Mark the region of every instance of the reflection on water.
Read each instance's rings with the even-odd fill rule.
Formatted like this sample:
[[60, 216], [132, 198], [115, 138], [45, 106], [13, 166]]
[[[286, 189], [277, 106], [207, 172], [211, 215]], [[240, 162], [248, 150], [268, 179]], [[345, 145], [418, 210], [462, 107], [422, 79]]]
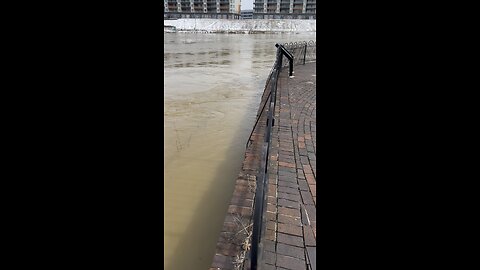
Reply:
[[315, 39], [315, 34], [263, 34], [247, 35], [166, 33], [164, 48], [164, 100], [165, 170], [164, 193], [165, 197], [164, 228], [164, 268], [170, 270], [205, 270], [210, 267], [218, 238], [233, 189], [234, 182], [240, 168], [244, 153], [244, 146], [253, 125], [266, 78], [273, 64], [275, 56], [275, 43]]

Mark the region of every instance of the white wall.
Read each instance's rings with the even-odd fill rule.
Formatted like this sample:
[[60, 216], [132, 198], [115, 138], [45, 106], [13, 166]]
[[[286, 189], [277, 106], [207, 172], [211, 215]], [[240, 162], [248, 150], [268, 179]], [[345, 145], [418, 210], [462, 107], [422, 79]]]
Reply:
[[289, 20], [285, 19], [259, 20], [238, 20], [216, 19], [180, 19], [176, 20], [164, 20], [164, 25], [168, 25], [175, 26], [179, 30], [199, 30], [211, 32], [234, 31], [251, 31], [274, 32], [316, 32], [316, 20], [307, 20], [293, 19]]

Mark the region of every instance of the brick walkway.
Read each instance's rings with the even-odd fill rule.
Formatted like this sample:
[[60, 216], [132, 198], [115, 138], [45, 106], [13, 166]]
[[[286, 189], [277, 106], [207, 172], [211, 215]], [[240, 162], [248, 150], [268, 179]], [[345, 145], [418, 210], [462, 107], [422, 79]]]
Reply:
[[264, 244], [265, 248], [264, 260], [266, 264], [262, 269], [315, 269], [316, 263], [316, 122], [316, 68], [315, 63], [294, 66], [294, 78], [288, 78], [287, 68], [283, 69], [278, 84], [276, 109], [275, 114], [276, 123], [272, 131], [272, 141], [270, 153], [269, 178], [267, 216], [267, 230]]
[[[316, 263], [316, 122], [315, 114], [316, 108], [316, 65], [312, 64], [294, 66], [294, 78], [288, 78], [288, 68], [283, 69], [278, 81], [277, 100], [275, 114], [275, 125], [272, 130], [272, 142], [270, 152], [267, 216], [266, 232], [262, 243], [265, 249], [263, 270], [278, 269], [315, 269]], [[255, 177], [258, 172], [265, 125], [258, 125], [252, 136], [252, 145], [247, 149], [241, 172], [238, 177], [233, 195], [216, 248], [211, 270], [226, 269], [251, 269], [245, 241], [250, 238], [253, 213], [253, 202], [255, 187]], [[260, 123], [266, 123], [266, 113], [259, 119]]]

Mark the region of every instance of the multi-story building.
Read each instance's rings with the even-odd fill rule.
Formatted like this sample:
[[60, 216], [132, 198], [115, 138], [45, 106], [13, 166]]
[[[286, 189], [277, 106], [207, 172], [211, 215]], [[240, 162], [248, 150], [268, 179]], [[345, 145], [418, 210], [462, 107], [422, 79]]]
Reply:
[[231, 11], [237, 14], [241, 14], [241, 0], [233, 0], [230, 5], [231, 7]]
[[241, 13], [241, 19], [252, 19], [253, 17], [253, 10], [242, 10]]
[[316, 19], [316, 0], [254, 0], [253, 19]]
[[164, 0], [164, 19], [181, 18], [207, 18], [230, 19], [240, 19], [240, 0]]

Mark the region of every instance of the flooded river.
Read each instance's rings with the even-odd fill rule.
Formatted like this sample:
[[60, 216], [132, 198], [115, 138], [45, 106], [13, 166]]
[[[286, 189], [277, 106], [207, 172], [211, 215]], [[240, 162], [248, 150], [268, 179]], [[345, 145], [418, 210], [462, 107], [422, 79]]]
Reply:
[[164, 268], [168, 270], [206, 270], [211, 266], [216, 244], [233, 190], [235, 179], [240, 169], [244, 154], [245, 144], [254, 123], [264, 85], [275, 58], [275, 43], [316, 39], [314, 34], [216, 34], [164, 33], [164, 40], [164, 165], [165, 169], [164, 186]]

